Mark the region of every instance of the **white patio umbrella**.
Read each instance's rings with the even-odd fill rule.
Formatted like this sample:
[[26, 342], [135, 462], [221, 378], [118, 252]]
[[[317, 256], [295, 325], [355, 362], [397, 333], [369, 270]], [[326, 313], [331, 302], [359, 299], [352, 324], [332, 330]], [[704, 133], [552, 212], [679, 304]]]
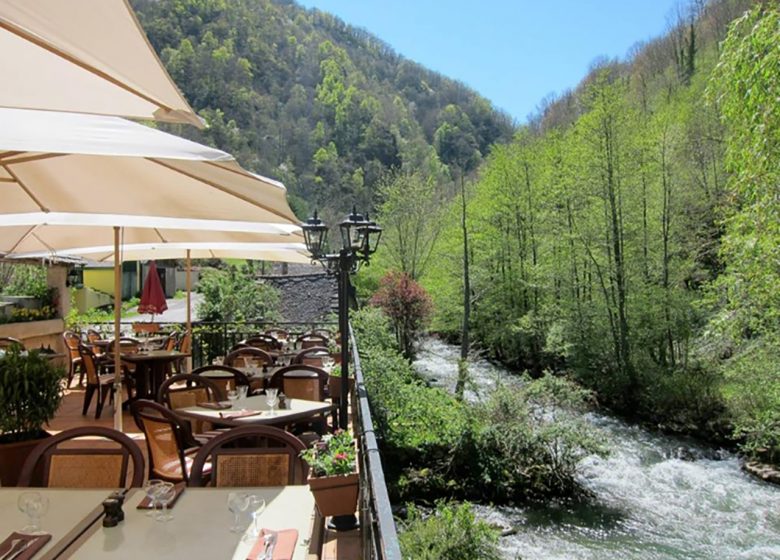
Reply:
[[[228, 154], [120, 118], [12, 109], [0, 109], [0, 232], [0, 255], [10, 256], [21, 252], [30, 245], [41, 244], [49, 251], [95, 245], [98, 230], [105, 236], [107, 226], [113, 228], [114, 253], [119, 254], [120, 228], [130, 228], [137, 235], [144, 228], [159, 241], [176, 234], [191, 238], [197, 231], [280, 236], [274, 241], [279, 242], [284, 238], [301, 239], [298, 221], [286, 202], [286, 190], [282, 184], [244, 171]], [[120, 285], [119, 259], [115, 259], [115, 299], [119, 301]], [[119, 308], [117, 304], [115, 315], [115, 331], [119, 332]], [[115, 424], [121, 430], [121, 413], [118, 409]], [[219, 242], [219, 233], [213, 237], [199, 241]], [[69, 247], [60, 246], [67, 235]]]
[[202, 122], [180, 93], [149, 43], [128, 2], [123, 0], [1, 0], [0, 10], [0, 76], [4, 82], [0, 90], [0, 107], [36, 109], [110, 115], [177, 123], [188, 123], [202, 128]]

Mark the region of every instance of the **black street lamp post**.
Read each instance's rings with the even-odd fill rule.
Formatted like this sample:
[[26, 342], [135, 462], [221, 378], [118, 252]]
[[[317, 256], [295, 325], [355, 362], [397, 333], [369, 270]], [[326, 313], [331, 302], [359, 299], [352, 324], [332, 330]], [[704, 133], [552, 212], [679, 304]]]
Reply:
[[382, 230], [376, 223], [356, 213], [355, 208], [339, 225], [341, 236], [341, 247], [338, 253], [327, 253], [327, 241], [328, 227], [317, 217], [317, 212], [302, 225], [306, 245], [314, 260], [320, 261], [326, 268], [328, 272], [338, 276], [339, 325], [341, 350], [341, 393], [339, 397], [339, 428], [347, 429], [348, 419], [349, 321], [349, 299], [350, 275], [357, 271], [361, 263], [368, 263], [372, 254], [376, 251]]

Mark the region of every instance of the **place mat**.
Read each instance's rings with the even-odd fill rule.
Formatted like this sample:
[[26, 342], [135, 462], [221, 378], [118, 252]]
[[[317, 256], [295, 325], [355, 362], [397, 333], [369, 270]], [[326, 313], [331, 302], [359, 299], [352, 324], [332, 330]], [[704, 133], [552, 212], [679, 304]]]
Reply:
[[[175, 490], [175, 494], [171, 501], [167, 505], [167, 509], [172, 509], [174, 505], [180, 496], [184, 491], [186, 487], [186, 482], [181, 482], [174, 485]], [[137, 509], [145, 509], [147, 510], [152, 509], [152, 501], [149, 496], [145, 496], [137, 506]]]
[[218, 402], [202, 402], [197, 404], [198, 407], [207, 409], [216, 410], [223, 410], [228, 409], [233, 407], [230, 403]]
[[288, 529], [277, 531], [266, 529], [262, 529], [256, 542], [247, 557], [247, 560], [257, 560], [260, 554], [265, 552], [265, 545], [264, 538], [266, 534], [276, 534], [277, 538], [273, 551], [272, 560], [292, 560], [298, 537], [298, 531], [295, 529]]
[[[48, 534], [29, 535], [24, 533], [14, 532], [0, 544], [0, 558], [7, 556], [11, 553], [17, 556], [11, 556], [16, 560], [27, 560], [33, 557], [39, 550], [45, 546], [52, 537]], [[23, 551], [18, 553], [19, 549]], [[12, 553], [12, 547], [14, 552]]]
[[264, 411], [251, 410], [245, 409], [243, 410], [239, 410], [235, 412], [231, 412], [227, 413], [220, 412], [219, 415], [220, 418], [229, 419], [235, 419], [261, 415]]

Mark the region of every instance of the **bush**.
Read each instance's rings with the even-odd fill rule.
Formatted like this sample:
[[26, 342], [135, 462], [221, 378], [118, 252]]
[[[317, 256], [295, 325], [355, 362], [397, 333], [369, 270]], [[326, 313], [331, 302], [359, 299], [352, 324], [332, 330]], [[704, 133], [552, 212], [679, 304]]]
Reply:
[[397, 341], [405, 357], [410, 360], [414, 358], [414, 344], [421, 331], [429, 318], [432, 311], [432, 303], [426, 291], [405, 272], [390, 271], [381, 279], [379, 289], [371, 299], [370, 303], [381, 308], [390, 319], [392, 323]]
[[500, 560], [502, 556], [497, 546], [498, 532], [485, 522], [477, 519], [468, 503], [458, 505], [441, 502], [433, 514], [426, 516], [414, 505], [410, 505], [407, 519], [402, 528], [399, 539], [403, 557], [418, 560]]
[[435, 499], [445, 497], [505, 503], [514, 500], [577, 495], [581, 492], [575, 476], [577, 462], [588, 454], [604, 452], [603, 447], [590, 428], [578, 418], [576, 412], [585, 408], [592, 399], [591, 394], [571, 382], [549, 375], [535, 381], [528, 379], [520, 390], [506, 388], [498, 391], [486, 403], [475, 405], [460, 402], [452, 395], [438, 388], [428, 387], [394, 346], [388, 320], [376, 309], [368, 308], [355, 315], [353, 321], [377, 434], [381, 442], [391, 497], [397, 500]]
[[239, 268], [231, 265], [227, 270], [207, 269], [202, 273], [198, 286], [198, 291], [203, 294], [204, 298], [198, 307], [198, 316], [204, 321], [241, 322], [262, 319], [269, 321], [279, 320], [279, 292], [275, 288], [257, 281], [250, 267], [244, 265]]

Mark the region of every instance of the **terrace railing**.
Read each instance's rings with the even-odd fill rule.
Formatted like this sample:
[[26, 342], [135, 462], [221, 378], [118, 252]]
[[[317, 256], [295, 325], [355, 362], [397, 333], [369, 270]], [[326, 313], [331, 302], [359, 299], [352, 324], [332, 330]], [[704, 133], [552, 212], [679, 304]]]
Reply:
[[355, 390], [353, 397], [353, 408], [356, 420], [353, 428], [358, 436], [360, 471], [360, 499], [359, 503], [363, 548], [362, 560], [402, 560], [395, 523], [387, 490], [380, 452], [374, 430], [358, 347], [353, 333], [350, 328], [350, 342], [354, 364]]

